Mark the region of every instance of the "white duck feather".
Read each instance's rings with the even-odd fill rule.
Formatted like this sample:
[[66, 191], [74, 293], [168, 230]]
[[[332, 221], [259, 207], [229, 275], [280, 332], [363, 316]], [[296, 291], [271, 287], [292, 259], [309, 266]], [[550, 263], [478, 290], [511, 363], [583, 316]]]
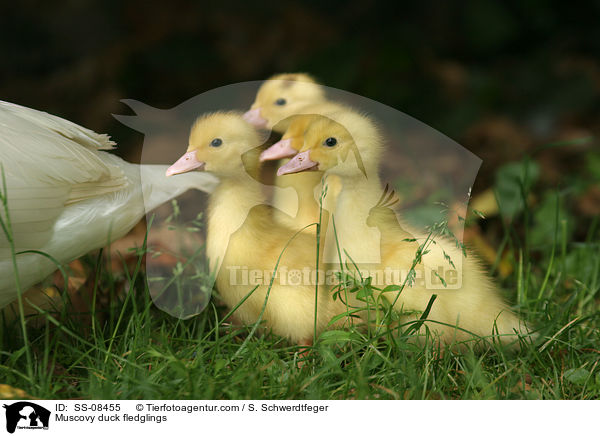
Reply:
[[[0, 204], [0, 217], [5, 224], [9, 223], [16, 253], [33, 250], [48, 254], [61, 264], [65, 264], [92, 250], [100, 248], [125, 235], [145, 214], [161, 204], [174, 198], [191, 188], [212, 192], [218, 180], [208, 173], [192, 172], [176, 178], [168, 178], [164, 175], [168, 165], [143, 165], [133, 164], [103, 150], [111, 150], [115, 144], [105, 135], [96, 133], [64, 119], [32, 109], [0, 101], [0, 172], [4, 173], [5, 185], [0, 184], [0, 190], [7, 199], [8, 217], [4, 207]], [[16, 255], [20, 290], [24, 291], [57, 269], [56, 263], [44, 255], [29, 252]], [[4, 232], [0, 232], [0, 309], [18, 297], [12, 258], [12, 247]]]

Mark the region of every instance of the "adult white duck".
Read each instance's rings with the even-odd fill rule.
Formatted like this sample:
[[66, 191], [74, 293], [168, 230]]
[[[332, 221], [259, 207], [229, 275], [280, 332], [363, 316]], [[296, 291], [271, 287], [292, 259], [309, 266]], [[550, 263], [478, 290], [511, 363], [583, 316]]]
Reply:
[[[2, 224], [0, 231], [0, 309], [17, 298], [18, 290], [24, 291], [57, 269], [56, 263], [38, 252], [45, 253], [63, 265], [92, 250], [100, 248], [125, 235], [145, 214], [161, 204], [174, 198], [191, 188], [212, 192], [218, 180], [208, 173], [192, 172], [176, 178], [168, 178], [164, 175], [168, 165], [143, 165], [133, 164], [105, 151], [113, 148], [115, 144], [107, 135], [96, 133], [64, 119], [39, 111], [0, 100], [0, 172], [5, 182], [0, 184], [0, 217]], [[16, 272], [12, 261], [16, 252]], [[18, 287], [16, 280], [17, 272], [19, 277]]]

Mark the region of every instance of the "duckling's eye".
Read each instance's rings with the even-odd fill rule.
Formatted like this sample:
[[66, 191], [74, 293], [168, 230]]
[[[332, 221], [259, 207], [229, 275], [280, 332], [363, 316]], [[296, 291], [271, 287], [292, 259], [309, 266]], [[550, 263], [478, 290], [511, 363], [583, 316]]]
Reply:
[[222, 139], [218, 138], [216, 138], [212, 140], [210, 144], [211, 147], [219, 147], [221, 146], [223, 142]]
[[332, 147], [336, 145], [337, 143], [337, 139], [332, 137], [330, 137], [326, 139], [323, 144], [328, 147]]
[[276, 105], [282, 106], [286, 104], [287, 103], [286, 99], [282, 98], [278, 98], [275, 102]]

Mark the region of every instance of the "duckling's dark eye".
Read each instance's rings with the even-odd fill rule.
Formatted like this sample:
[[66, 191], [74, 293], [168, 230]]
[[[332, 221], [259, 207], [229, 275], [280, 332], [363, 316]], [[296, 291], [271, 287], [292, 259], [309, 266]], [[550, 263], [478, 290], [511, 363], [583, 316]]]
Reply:
[[332, 147], [336, 145], [337, 143], [337, 139], [332, 137], [328, 137], [324, 142], [324, 145], [328, 147]]
[[286, 99], [282, 98], [278, 98], [275, 102], [276, 105], [282, 106], [286, 104], [287, 103]]
[[223, 142], [222, 139], [218, 138], [216, 138], [211, 141], [210, 146], [215, 147], [219, 147], [221, 146]]

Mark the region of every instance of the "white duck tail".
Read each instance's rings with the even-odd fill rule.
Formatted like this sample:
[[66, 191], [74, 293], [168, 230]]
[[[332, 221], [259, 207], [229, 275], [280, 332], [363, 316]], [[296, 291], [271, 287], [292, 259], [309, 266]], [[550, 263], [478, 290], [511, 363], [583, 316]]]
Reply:
[[[114, 155], [100, 150], [113, 148], [114, 144], [107, 135], [101, 135], [63, 119], [42, 112], [5, 102], [0, 102], [0, 163], [6, 182], [6, 193], [0, 184], [1, 193], [7, 197], [8, 215], [2, 206], [0, 216], [4, 223], [9, 223], [16, 253], [32, 250], [48, 254], [61, 264], [67, 263], [94, 249], [100, 248], [125, 235], [145, 214], [161, 204], [174, 198], [191, 188], [212, 192], [217, 184], [217, 179], [207, 173], [189, 173], [176, 178], [168, 178], [164, 175], [168, 165], [140, 165], [129, 163]], [[45, 256], [35, 253], [17, 254], [17, 266], [19, 277], [19, 288], [24, 291], [57, 269], [56, 263]], [[18, 297], [10, 244], [5, 234], [0, 232], [0, 309]]]

